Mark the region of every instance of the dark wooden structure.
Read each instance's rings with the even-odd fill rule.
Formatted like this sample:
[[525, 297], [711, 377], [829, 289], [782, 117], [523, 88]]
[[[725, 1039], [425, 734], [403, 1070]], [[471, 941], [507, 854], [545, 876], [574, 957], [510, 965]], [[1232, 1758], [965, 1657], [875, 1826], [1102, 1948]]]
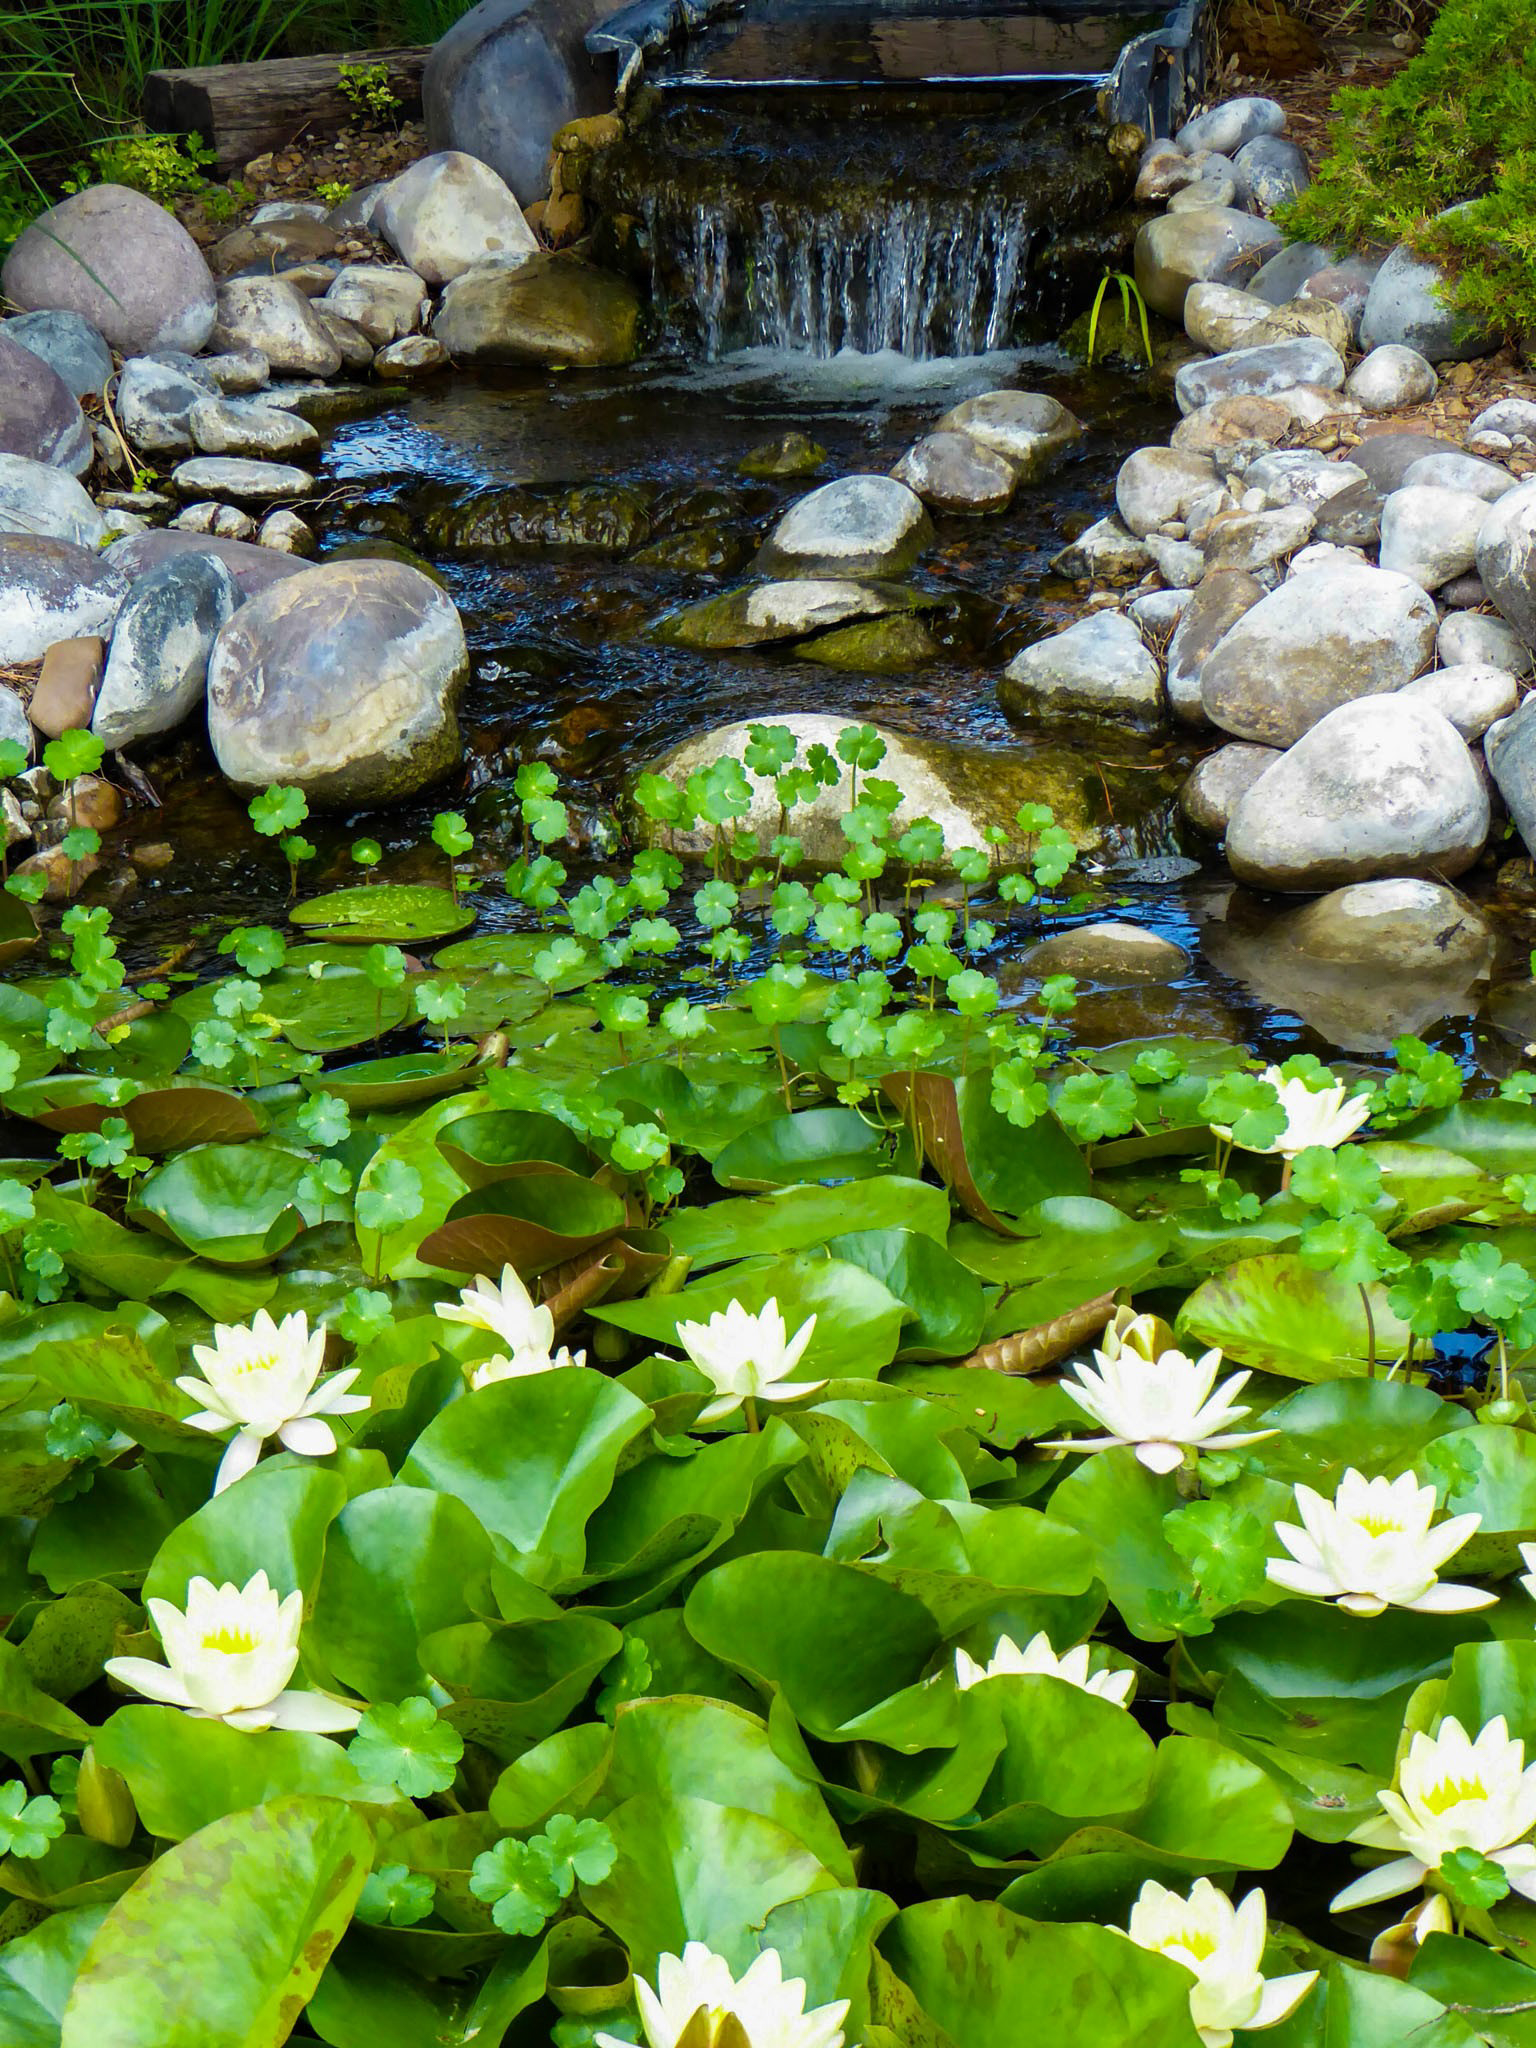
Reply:
[[143, 105], [145, 123], [156, 132], [199, 133], [215, 152], [217, 170], [225, 175], [268, 151], [280, 149], [304, 137], [334, 134], [357, 116], [357, 107], [340, 91], [340, 66], [384, 64], [404, 119], [420, 114], [422, 77], [429, 46], [153, 72], [146, 77]]

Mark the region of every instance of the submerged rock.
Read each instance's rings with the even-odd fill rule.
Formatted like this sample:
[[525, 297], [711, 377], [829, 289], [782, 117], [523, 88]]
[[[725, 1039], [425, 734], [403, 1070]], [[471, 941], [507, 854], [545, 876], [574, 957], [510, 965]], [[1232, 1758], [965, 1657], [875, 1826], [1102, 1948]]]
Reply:
[[1473, 864], [1487, 837], [1490, 819], [1488, 792], [1467, 748], [1448, 720], [1432, 709], [1394, 695], [1362, 696], [1319, 719], [1242, 797], [1229, 820], [1226, 856], [1237, 878], [1259, 887], [1308, 893], [1376, 877], [1423, 875], [1453, 877]]
[[1031, 947], [1018, 962], [1024, 973], [1040, 979], [1057, 974], [1069, 974], [1080, 980], [1115, 986], [1178, 980], [1191, 971], [1191, 958], [1181, 946], [1155, 932], [1122, 921], [1106, 920], [1054, 935]]
[[737, 464], [738, 474], [757, 479], [771, 479], [812, 475], [821, 469], [827, 461], [827, 450], [800, 430], [788, 430], [782, 434], [753, 447]]
[[581, 485], [565, 492], [544, 494], [519, 489], [496, 491], [466, 498], [455, 495], [447, 502], [434, 505], [425, 515], [425, 534], [434, 546], [457, 553], [493, 556], [542, 549], [572, 548], [613, 554], [628, 553], [651, 538], [652, 521], [649, 501], [630, 485]]
[[777, 523], [760, 551], [759, 566], [767, 575], [794, 575], [817, 569], [852, 577], [900, 575], [911, 567], [933, 538], [933, 528], [920, 499], [897, 479], [876, 475], [852, 475], [824, 485], [797, 501]]
[[799, 640], [812, 633], [911, 610], [927, 602], [917, 593], [898, 586], [838, 580], [802, 578], [745, 586], [671, 613], [657, 623], [654, 636], [670, 645], [720, 651]]
[[1289, 579], [1241, 616], [1206, 660], [1201, 677], [1202, 703], [1211, 721], [1236, 737], [1288, 747], [1342, 704], [1396, 690], [1427, 664], [1436, 640], [1437, 614], [1432, 600], [1409, 578], [1380, 569], [1351, 567], [1316, 570]]
[[1108, 718], [1147, 730], [1161, 720], [1164, 702], [1161, 670], [1134, 623], [1115, 611], [1100, 611], [1023, 650], [1010, 662], [999, 685], [999, 701], [1006, 715], [1020, 723], [1075, 717]]
[[142, 193], [107, 182], [66, 198], [24, 229], [6, 259], [0, 279], [6, 298], [24, 310], [71, 311], [88, 320], [111, 346], [126, 356], [166, 348], [198, 352], [208, 341], [215, 323], [215, 294], [212, 273], [192, 237], [170, 211]]
[[431, 331], [457, 361], [468, 363], [542, 364], [557, 367], [591, 368], [625, 364], [636, 355], [639, 301], [629, 284], [573, 255], [540, 253], [511, 266], [487, 264], [457, 274], [445, 291]]
[[[1093, 763], [1068, 750], [989, 749], [915, 737], [877, 728], [888, 750], [875, 773], [897, 784], [904, 794], [893, 824], [897, 836], [918, 818], [930, 818], [942, 828], [947, 852], [984, 845], [986, 829], [998, 825], [1016, 833], [1015, 812], [1022, 802], [1046, 803], [1080, 847], [1091, 851], [1102, 843], [1109, 806]], [[852, 802], [851, 771], [844, 766], [840, 782], [792, 811], [787, 829], [801, 840], [806, 860], [815, 866], [838, 866], [848, 847], [840, 822]], [[695, 770], [723, 758], [741, 759], [750, 741], [750, 723], [745, 721], [714, 729], [679, 744], [645, 766], [681, 783]], [[771, 722], [789, 728], [803, 754], [814, 744], [833, 752], [848, 720], [831, 715], [792, 713]], [[752, 804], [742, 824], [766, 846], [781, 827], [779, 802], [773, 779], [751, 776]], [[1116, 820], [1133, 821], [1162, 795], [1154, 779], [1142, 774], [1118, 783], [1112, 764], [1108, 770]], [[713, 839], [709, 828], [676, 835], [637, 820], [638, 827], [684, 854], [709, 852]]]
[[243, 602], [230, 571], [213, 556], [190, 555], [168, 561], [133, 584], [117, 618], [105, 671], [92, 716], [92, 728], [110, 749], [118, 749], [153, 734], [171, 730], [202, 704], [209, 659], [218, 632]]
[[937, 657], [941, 650], [921, 616], [908, 612], [843, 626], [796, 645], [790, 650], [797, 658], [856, 674], [902, 674]]
[[460, 755], [455, 703], [468, 674], [467, 650], [457, 610], [435, 582], [398, 563], [376, 560], [323, 564], [264, 591], [241, 608], [218, 635], [208, 673], [209, 735], [221, 770], [241, 788], [262, 788], [272, 781], [300, 787], [313, 803], [336, 807], [396, 800], [425, 787], [456, 765]]

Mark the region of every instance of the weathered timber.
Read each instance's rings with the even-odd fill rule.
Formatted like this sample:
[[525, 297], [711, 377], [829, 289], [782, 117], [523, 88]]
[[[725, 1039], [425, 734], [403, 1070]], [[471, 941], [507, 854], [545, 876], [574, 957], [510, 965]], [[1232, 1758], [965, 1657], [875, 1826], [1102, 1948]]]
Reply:
[[422, 77], [429, 46], [151, 72], [146, 78], [143, 102], [145, 123], [156, 132], [199, 133], [214, 150], [217, 169], [224, 174], [269, 151], [282, 148], [304, 137], [333, 134], [357, 117], [357, 107], [340, 91], [340, 66], [384, 64], [404, 118], [420, 114]]

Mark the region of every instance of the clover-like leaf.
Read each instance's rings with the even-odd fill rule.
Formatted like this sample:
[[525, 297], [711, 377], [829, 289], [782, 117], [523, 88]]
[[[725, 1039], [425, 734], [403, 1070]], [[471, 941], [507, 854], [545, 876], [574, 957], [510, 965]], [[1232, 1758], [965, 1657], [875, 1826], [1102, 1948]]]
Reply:
[[437, 1889], [431, 1876], [410, 1870], [406, 1864], [390, 1864], [370, 1873], [355, 1907], [355, 1917], [366, 1925], [404, 1927], [416, 1925], [432, 1913]]
[[248, 808], [252, 823], [258, 833], [266, 837], [278, 837], [295, 831], [308, 814], [307, 799], [299, 788], [274, 783], [250, 801]]
[[420, 1173], [405, 1161], [397, 1158], [385, 1158], [369, 1170], [369, 1184], [359, 1192], [356, 1207], [357, 1220], [367, 1229], [383, 1233], [414, 1221], [423, 1211], [423, 1185]]
[[435, 1707], [425, 1697], [411, 1696], [396, 1705], [375, 1705], [364, 1714], [347, 1751], [362, 1776], [371, 1781], [391, 1783], [407, 1798], [420, 1799], [445, 1790], [453, 1783], [465, 1747], [458, 1731], [440, 1720]]
[[29, 1796], [27, 1786], [20, 1780], [13, 1780], [0, 1787], [0, 1854], [9, 1854], [27, 1860], [43, 1856], [52, 1842], [65, 1833], [65, 1822], [58, 1800], [48, 1795]]
[[1447, 1892], [1463, 1907], [1477, 1911], [1485, 1911], [1507, 1896], [1511, 1889], [1510, 1880], [1501, 1864], [1470, 1847], [1462, 1847], [1444, 1855], [1438, 1867], [1438, 1874]]
[[547, 1846], [537, 1839], [529, 1843], [506, 1837], [474, 1859], [468, 1886], [474, 1896], [491, 1905], [494, 1922], [505, 1934], [534, 1935], [540, 1932], [548, 1919], [558, 1911], [563, 1895], [557, 1883]]

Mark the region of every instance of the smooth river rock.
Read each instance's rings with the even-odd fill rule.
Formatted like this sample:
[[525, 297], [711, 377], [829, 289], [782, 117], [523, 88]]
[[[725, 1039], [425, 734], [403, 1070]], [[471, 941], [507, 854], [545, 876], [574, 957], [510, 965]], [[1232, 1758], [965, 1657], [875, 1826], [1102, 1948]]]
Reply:
[[1287, 747], [1348, 701], [1398, 689], [1427, 665], [1435, 644], [1437, 613], [1432, 599], [1408, 577], [1377, 568], [1349, 566], [1315, 570], [1290, 578], [1243, 615], [1205, 661], [1201, 678], [1202, 703], [1211, 722], [1240, 738]]
[[628, 363], [636, 353], [639, 301], [632, 288], [622, 279], [571, 254], [540, 252], [514, 264], [484, 264], [456, 275], [445, 290], [431, 332], [455, 360], [466, 363], [542, 364], [554, 367], [593, 368]]
[[100, 547], [107, 529], [102, 515], [81, 484], [65, 470], [18, 455], [0, 454], [0, 532], [39, 535], [64, 540], [88, 549]]
[[1432, 364], [1415, 349], [1398, 344], [1383, 344], [1373, 349], [1356, 367], [1346, 381], [1345, 392], [1370, 413], [1385, 413], [1425, 402], [1434, 396], [1440, 382]]
[[231, 499], [241, 503], [263, 504], [294, 501], [312, 495], [317, 487], [315, 477], [294, 465], [229, 456], [201, 456], [178, 464], [172, 473], [172, 485], [184, 499]]
[[1422, 457], [1411, 464], [1404, 474], [1403, 482], [1405, 486], [1434, 485], [1472, 493], [1491, 504], [1516, 487], [1516, 479], [1510, 471], [1499, 464], [1468, 453], [1447, 452]]
[[1485, 588], [1499, 611], [1527, 645], [1536, 645], [1536, 479], [1509, 492], [1489, 508], [1476, 541], [1476, 566]]
[[1061, 453], [1083, 436], [1084, 428], [1074, 415], [1056, 399], [1042, 393], [1002, 390], [978, 394], [945, 412], [937, 423], [936, 431], [962, 433], [1011, 462], [1020, 481], [1033, 481], [1044, 475]]
[[718, 652], [798, 640], [812, 634], [905, 611], [922, 602], [916, 594], [897, 586], [824, 578], [798, 578], [752, 585], [725, 592], [666, 615], [652, 630], [664, 643]]
[[250, 599], [218, 634], [208, 672], [209, 735], [221, 770], [238, 787], [259, 789], [274, 781], [302, 788], [313, 804], [337, 807], [396, 800], [422, 789], [457, 765], [460, 751], [455, 705], [469, 670], [464, 635], [456, 608], [434, 581], [402, 563], [358, 559], [312, 567]]
[[1192, 506], [1222, 489], [1222, 477], [1210, 455], [1151, 445], [1133, 452], [1121, 465], [1115, 484], [1116, 505], [1128, 531], [1141, 538], [1173, 522], [1183, 522]]
[[1407, 345], [1432, 362], [1466, 360], [1488, 354], [1497, 344], [1497, 334], [1482, 328], [1448, 302], [1445, 271], [1400, 245], [1390, 253], [1371, 285], [1360, 324], [1361, 345], [1367, 351], [1385, 343]]
[[130, 580], [143, 576], [165, 561], [188, 555], [214, 556], [227, 567], [245, 596], [250, 598], [273, 583], [306, 571], [308, 565], [278, 552], [235, 539], [187, 530], [154, 529], [116, 541], [106, 551], [104, 559]]
[[1480, 613], [1451, 613], [1442, 621], [1437, 638], [1437, 655], [1442, 666], [1448, 668], [1469, 665], [1483, 665], [1503, 669], [1522, 677], [1530, 673], [1533, 661], [1532, 649], [1503, 619]]
[[39, 357], [14, 340], [0, 326], [0, 451], [56, 466], [78, 476], [89, 470], [94, 453], [89, 427], [79, 403], [56, 373]]
[[1263, 262], [1281, 247], [1281, 233], [1270, 223], [1234, 209], [1212, 208], [1191, 213], [1165, 214], [1143, 224], [1136, 237], [1133, 268], [1138, 288], [1150, 309], [1177, 323], [1182, 317], [1185, 297], [1191, 285], [1203, 281], [1232, 285], [1246, 285]]
[[180, 362], [142, 355], [125, 360], [119, 376], [116, 400], [117, 416], [125, 436], [138, 454], [153, 456], [190, 453], [193, 446], [190, 424], [191, 407], [213, 396], [205, 374], [193, 358], [183, 358]]
[[1188, 822], [1217, 841], [1224, 836], [1233, 809], [1261, 775], [1283, 757], [1278, 750], [1235, 740], [1217, 749], [1199, 762], [1180, 791], [1180, 807]]
[[1168, 647], [1166, 685], [1171, 710], [1181, 722], [1201, 727], [1209, 724], [1200, 688], [1206, 662], [1234, 625], [1264, 597], [1263, 587], [1252, 575], [1239, 571], [1220, 571], [1202, 578], [1180, 619]]
[[1297, 385], [1315, 385], [1332, 391], [1341, 388], [1345, 379], [1345, 366], [1338, 352], [1327, 342], [1307, 336], [1240, 349], [1218, 357], [1182, 364], [1174, 376], [1175, 397], [1181, 412], [1187, 414], [1215, 400], [1243, 395], [1264, 396]]
[[539, 252], [539, 244], [508, 184], [487, 164], [461, 150], [444, 150], [418, 159], [385, 186], [374, 209], [373, 224], [421, 280], [440, 286], [477, 266], [498, 261], [513, 263]]
[[1366, 696], [1344, 703], [1319, 720], [1242, 796], [1229, 821], [1225, 853], [1235, 876], [1255, 886], [1290, 892], [1312, 892], [1377, 877], [1422, 875], [1453, 877], [1473, 864], [1487, 837], [1490, 819], [1488, 792], [1468, 749], [1447, 719], [1428, 707], [1393, 694]]
[[910, 568], [934, 536], [931, 523], [920, 499], [897, 479], [876, 475], [852, 475], [821, 486], [796, 502], [780, 519], [761, 549], [757, 567], [767, 574], [786, 578], [821, 569], [844, 576], [894, 576]]
[[375, 348], [381, 348], [424, 327], [430, 308], [430, 296], [422, 276], [408, 267], [378, 264], [349, 264], [341, 270], [318, 304], [357, 326]]
[[1190, 155], [1203, 150], [1213, 150], [1232, 156], [1258, 137], [1283, 134], [1286, 120], [1284, 110], [1275, 99], [1262, 96], [1241, 96], [1224, 101], [1185, 122], [1174, 137], [1177, 146]]
[[1030, 948], [1017, 963], [1025, 975], [1041, 980], [1055, 974], [1069, 974], [1079, 980], [1111, 985], [1131, 985], [1178, 980], [1191, 971], [1191, 958], [1181, 945], [1153, 931], [1119, 920], [1103, 920], [1049, 937]]
[[331, 378], [342, 368], [342, 352], [305, 295], [284, 277], [261, 276], [228, 279], [218, 289], [218, 322], [214, 345], [226, 351], [256, 350], [265, 357], [274, 373], [285, 376]]
[[1243, 200], [1257, 213], [1266, 217], [1306, 188], [1311, 179], [1305, 154], [1296, 144], [1278, 135], [1264, 135], [1253, 138], [1239, 149], [1233, 160], [1238, 176], [1238, 191]]
[[210, 340], [216, 313], [213, 277], [197, 243], [169, 210], [143, 194], [109, 182], [68, 197], [33, 221], [16, 240], [0, 274], [5, 296], [22, 310], [61, 310], [79, 313], [120, 353], [131, 356], [162, 348], [198, 352]]
[[1486, 664], [1465, 664], [1433, 670], [1403, 686], [1401, 697], [1427, 703], [1444, 715], [1468, 743], [1478, 740], [1497, 721], [1513, 712], [1520, 698], [1517, 678], [1506, 669]]
[[1184, 301], [1182, 318], [1186, 333], [1198, 345], [1215, 353], [1242, 347], [1249, 332], [1269, 318], [1274, 309], [1269, 302], [1251, 292], [1212, 282], [1200, 282], [1190, 286]]
[[4, 322], [5, 335], [45, 361], [75, 397], [99, 399], [113, 372], [112, 352], [95, 326], [80, 314], [62, 309], [20, 314]]
[[999, 685], [999, 700], [1006, 715], [1022, 724], [1084, 716], [1110, 719], [1146, 729], [1159, 723], [1164, 705], [1161, 669], [1133, 622], [1116, 612], [1105, 610], [1091, 615], [1021, 651], [1008, 666]]
[[31, 662], [43, 655], [56, 641], [108, 634], [127, 589], [125, 578], [104, 556], [68, 541], [47, 537], [0, 533], [0, 664]]
[[1486, 500], [1474, 494], [1441, 486], [1406, 484], [1386, 497], [1381, 514], [1379, 558], [1381, 568], [1400, 571], [1431, 592], [1470, 569], [1477, 559], [1479, 533], [1489, 514]]
[[117, 617], [105, 670], [92, 717], [92, 728], [110, 749], [119, 749], [150, 735], [171, 730], [200, 705], [205, 689], [209, 658], [217, 635], [243, 601], [229, 570], [212, 555], [189, 555], [169, 560], [134, 583]]
[[983, 513], [1003, 510], [1011, 500], [1017, 485], [1017, 471], [1010, 462], [966, 433], [940, 431], [924, 436], [903, 454], [890, 473], [934, 509], [959, 513]]

